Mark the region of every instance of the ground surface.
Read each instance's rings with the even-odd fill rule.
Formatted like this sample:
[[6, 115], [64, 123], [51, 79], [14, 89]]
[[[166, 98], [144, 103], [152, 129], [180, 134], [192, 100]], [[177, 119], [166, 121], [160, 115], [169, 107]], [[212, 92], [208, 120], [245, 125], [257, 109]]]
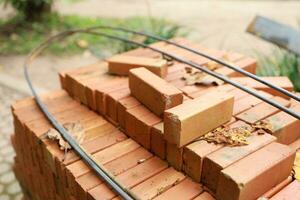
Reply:
[[[64, 14], [76, 14], [88, 16], [125, 17], [147, 15], [163, 17], [173, 20], [187, 27], [190, 32], [190, 37], [206, 46], [221, 49], [231, 50], [240, 52], [250, 55], [254, 55], [256, 51], [263, 52], [268, 52], [271, 45], [245, 33], [245, 29], [253, 17], [257, 14], [263, 15], [296, 27], [300, 16], [300, 1], [249, 1], [245, 0], [239, 1], [194, 0], [125, 0], [86, 0], [71, 4], [61, 3], [61, 0], [55, 6], [58, 11]], [[29, 95], [28, 89], [23, 77], [22, 66], [25, 56], [0, 56], [0, 167], [0, 200], [13, 199], [20, 199], [20, 189], [10, 169], [14, 153], [9, 141], [9, 136], [13, 130], [9, 105], [16, 100]], [[78, 55], [76, 56], [60, 58], [49, 56], [43, 56], [36, 61], [31, 72], [33, 79], [40, 91], [50, 90], [58, 87], [57, 70], [74, 67], [94, 62], [96, 58], [84, 55]], [[12, 14], [11, 8], [4, 9], [0, 7], [0, 18], [5, 18]]]

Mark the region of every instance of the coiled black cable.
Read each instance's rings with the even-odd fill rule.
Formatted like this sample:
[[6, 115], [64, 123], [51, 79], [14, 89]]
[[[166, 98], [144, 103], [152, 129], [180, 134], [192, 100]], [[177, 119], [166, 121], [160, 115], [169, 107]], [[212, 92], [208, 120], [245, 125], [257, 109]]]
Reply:
[[[124, 187], [115, 180], [113, 176], [106, 171], [103, 166], [102, 166], [92, 159], [90, 155], [86, 152], [84, 150], [55, 118], [49, 111], [39, 96], [36, 92], [29, 76], [28, 68], [33, 60], [47, 47], [53, 42], [71, 35], [78, 33], [92, 34], [128, 43], [147, 48], [167, 56], [179, 62], [184, 63], [200, 70], [208, 74], [224, 81], [252, 95], [289, 114], [300, 120], [300, 114], [293, 111], [283, 106], [275, 101], [269, 99], [235, 82], [224, 76], [212, 71], [193, 62], [189, 61], [177, 56], [146, 45], [141, 43], [124, 38], [100, 32], [92, 31], [97, 29], [101, 29], [103, 27], [91, 27], [91, 28], [72, 30], [67, 31], [59, 33], [53, 36], [34, 49], [29, 55], [26, 60], [24, 64], [24, 72], [25, 78], [34, 97], [39, 107], [46, 117], [59, 132], [62, 136], [70, 145], [74, 150], [96, 173], [98, 175], [116, 191], [123, 199], [130, 200], [134, 199], [134, 194], [132, 194]], [[223, 64], [222, 61], [214, 58], [217, 63]], [[145, 33], [141, 33], [134, 31], [130, 31], [133, 33], [145, 34], [147, 36]], [[277, 87], [273, 87], [274, 89]]]

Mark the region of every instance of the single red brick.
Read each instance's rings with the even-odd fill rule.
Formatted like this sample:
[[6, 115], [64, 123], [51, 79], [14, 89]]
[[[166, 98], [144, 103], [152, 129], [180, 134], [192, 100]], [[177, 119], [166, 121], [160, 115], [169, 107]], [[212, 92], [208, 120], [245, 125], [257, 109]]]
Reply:
[[106, 60], [108, 63], [108, 69], [109, 73], [125, 76], [128, 75], [130, 70], [134, 68], [144, 67], [151, 71], [151, 72], [156, 74], [157, 76], [164, 77], [167, 75], [167, 69], [168, 69], [167, 65], [167, 61], [163, 59], [151, 58], [133, 56], [123, 55], [116, 55]]
[[120, 174], [123, 173], [129, 169], [134, 167], [140, 163], [152, 158], [153, 155], [142, 147], [141, 147], [137, 149], [133, 151], [132, 151], [127, 154], [112, 161], [106, 164], [105, 163], [105, 168], [113, 175], [115, 176]]
[[222, 147], [222, 145], [218, 145], [201, 140], [201, 141], [194, 142], [184, 147], [183, 154], [183, 171], [194, 180], [198, 182], [200, 182], [202, 173], [203, 160], [206, 156]]
[[115, 192], [111, 190], [109, 186], [105, 184], [100, 184], [100, 185], [95, 187], [92, 189], [88, 191], [87, 200], [96, 200], [111, 199], [116, 196]]
[[155, 125], [151, 128], [151, 151], [156, 155], [162, 159], [165, 159], [166, 157], [166, 142], [164, 138], [163, 131], [163, 122], [161, 122]]
[[289, 184], [293, 181], [293, 177], [291, 176], [290, 176], [284, 180], [265, 193], [260, 197], [262, 198], [266, 198], [268, 199], [273, 196]]
[[[146, 160], [152, 157], [152, 154], [142, 148], [139, 148], [135, 150], [106, 164], [104, 165], [106, 170], [111, 174], [115, 176], [126, 171], [131, 168], [137, 165], [138, 165], [140, 160]], [[87, 191], [93, 188], [102, 183], [101, 179], [97, 176], [95, 175], [93, 171], [91, 171], [77, 178], [76, 179], [76, 189], [77, 193], [80, 197], [80, 199], [86, 199], [87, 193]]]
[[204, 158], [202, 171], [202, 175], [201, 182], [212, 191], [215, 192], [217, 188], [218, 183], [221, 171], [244, 157], [254, 152], [268, 144], [275, 141], [277, 139], [273, 136], [268, 134], [261, 135], [257, 135], [255, 132], [254, 135], [247, 138], [248, 145], [241, 146], [235, 147], [224, 147], [210, 154]]
[[[235, 77], [237, 78], [232, 78], [233, 81], [237, 82], [246, 86], [252, 88], [259, 90], [261, 90], [276, 96], [280, 96], [284, 98], [288, 98], [287, 96], [263, 84], [248, 77]], [[275, 76], [277, 77], [261, 77], [263, 80], [273, 85], [275, 85], [279, 87], [289, 91], [293, 91], [293, 85], [291, 81], [290, 81], [288, 77], [281, 77]]]
[[166, 152], [166, 158], [169, 164], [176, 169], [176, 170], [181, 171], [183, 166], [183, 147], [177, 147], [177, 145], [176, 144], [168, 143], [167, 141]]
[[300, 149], [300, 139], [297, 139], [297, 140], [290, 144], [289, 143], [290, 148], [296, 151], [299, 151]]
[[[240, 60], [235, 63], [234, 66], [236, 66], [242, 69], [254, 74], [255, 73], [256, 65], [256, 60], [252, 58], [248, 57]], [[216, 71], [216, 72], [224, 75], [227, 76], [232, 77], [241, 76], [243, 75], [233, 70], [226, 67], [222, 67], [214, 71]]]
[[133, 97], [132, 96], [122, 99], [118, 102], [117, 109], [117, 120], [121, 128], [125, 129], [125, 114], [126, 110], [137, 106], [141, 104]]
[[[205, 134], [206, 133], [230, 120], [232, 115], [233, 103], [233, 97], [222, 92], [212, 92], [198, 98], [188, 101], [188, 102], [167, 110], [164, 115], [164, 135], [166, 140], [170, 143], [175, 144], [180, 147]], [[207, 126], [203, 126], [204, 123]]]
[[125, 88], [113, 92], [106, 95], [106, 113], [109, 118], [113, 121], [117, 123], [117, 107], [118, 101], [127, 97], [129, 97], [130, 93], [130, 92], [129, 88]]
[[183, 173], [178, 172], [172, 168], [169, 168], [152, 177], [140, 184], [132, 188], [132, 192], [137, 198], [142, 199], [151, 199], [157, 196], [178, 183], [186, 177], [182, 174]]
[[106, 96], [107, 94], [112, 92], [117, 91], [123, 88], [128, 88], [128, 79], [126, 78], [120, 78], [104, 84], [107, 86], [103, 88], [99, 88], [99, 87], [95, 89], [95, 102], [97, 109], [97, 111], [101, 114], [106, 114]]
[[[279, 112], [279, 110], [275, 107], [267, 103], [263, 102], [243, 112], [236, 116], [236, 118], [240, 119], [251, 124], [263, 119], [275, 113]], [[290, 102], [280, 97], [275, 97], [271, 100], [273, 100], [277, 102], [286, 107], [290, 105]]]
[[134, 137], [136, 136], [136, 125], [139, 118], [146, 115], [150, 114], [150, 112], [146, 107], [142, 105], [139, 105], [130, 109], [127, 109], [125, 113], [125, 130], [126, 134], [133, 138]]
[[153, 112], [159, 116], [161, 116], [165, 110], [171, 108], [180, 104], [183, 102], [183, 97], [182, 93], [176, 88], [154, 74], [148, 70], [144, 68], [138, 68], [130, 70], [129, 78], [129, 85], [132, 95], [134, 96]]
[[199, 195], [199, 196], [194, 199], [195, 200], [215, 200], [215, 198], [207, 192], [203, 192], [203, 193]]
[[286, 199], [291, 200], [295, 200], [299, 199], [300, 193], [300, 185], [299, 181], [295, 180], [294, 181], [284, 188], [278, 193], [271, 198], [270, 200], [282, 200]]
[[234, 200], [235, 199], [243, 200], [246, 199], [256, 199], [264, 193], [269, 190], [275, 185], [279, 183], [289, 176], [292, 168], [295, 155], [295, 151], [293, 153], [289, 147], [278, 143], [272, 143], [268, 145], [237, 162], [231, 165], [222, 171], [220, 176], [218, 185], [217, 190], [217, 198], [221, 198], [225, 200], [230, 199]]
[[191, 179], [187, 178], [181, 182], [168, 190], [155, 198], [153, 199], [158, 200], [171, 199], [173, 200], [192, 199], [199, 195], [203, 190], [201, 185], [198, 183], [193, 182]]
[[[300, 138], [300, 134], [299, 130], [300, 124], [300, 120], [297, 119], [288, 114], [281, 111], [281, 112], [271, 116], [266, 119], [272, 126], [273, 135], [277, 137], [278, 141], [279, 142], [285, 144], [289, 144], [295, 141]], [[296, 105], [290, 108], [298, 113], [300, 110], [300, 105]]]
[[152, 148], [151, 147], [151, 127], [161, 122], [163, 120], [152, 113], [149, 113], [149, 114], [139, 117], [136, 121], [135, 128], [135, 132], [133, 136], [134, 139], [143, 146], [148, 149]]
[[162, 171], [167, 168], [167, 163], [163, 161], [157, 157], [153, 157], [140, 164], [136, 166], [117, 176], [116, 179], [120, 183], [127, 188], [131, 188], [139, 184], [148, 179], [156, 174], [160, 173]]

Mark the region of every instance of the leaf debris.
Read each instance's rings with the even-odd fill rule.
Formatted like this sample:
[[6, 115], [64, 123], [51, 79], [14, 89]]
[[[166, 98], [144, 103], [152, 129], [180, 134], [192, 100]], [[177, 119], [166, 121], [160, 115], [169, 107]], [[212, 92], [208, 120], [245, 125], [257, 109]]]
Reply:
[[188, 85], [220, 85], [224, 84], [224, 81], [221, 80], [198, 70], [191, 67], [185, 67], [185, 72], [183, 76], [182, 77], [183, 81], [184, 79], [186, 83]]
[[243, 146], [248, 144], [247, 139], [248, 137], [252, 135], [251, 130], [251, 128], [246, 126], [232, 128], [224, 127], [224, 126], [216, 129], [206, 134], [198, 139], [199, 140], [204, 140], [210, 143], [221, 144], [223, 144], [231, 146]]
[[[84, 138], [84, 130], [82, 125], [78, 122], [76, 123], [67, 123], [63, 124], [63, 126], [73, 137], [80, 145], [83, 142]], [[59, 146], [61, 150], [67, 151], [71, 149], [71, 146], [65, 141], [61, 135], [56, 129], [50, 128], [46, 133], [47, 138], [54, 141], [57, 141]]]
[[251, 125], [255, 132], [256, 130], [258, 134], [264, 134], [266, 133], [271, 134], [273, 133], [272, 129], [273, 130], [272, 124], [270, 123], [266, 120], [263, 120], [259, 121]]
[[221, 144], [232, 146], [239, 146], [248, 145], [247, 138], [254, 134], [251, 133], [256, 131], [258, 135], [267, 134], [272, 134], [272, 126], [269, 122], [265, 120], [262, 120], [248, 126], [243, 126], [239, 127], [231, 128], [224, 126], [218, 128], [212, 131], [197, 139], [198, 140], [204, 140], [210, 143]]

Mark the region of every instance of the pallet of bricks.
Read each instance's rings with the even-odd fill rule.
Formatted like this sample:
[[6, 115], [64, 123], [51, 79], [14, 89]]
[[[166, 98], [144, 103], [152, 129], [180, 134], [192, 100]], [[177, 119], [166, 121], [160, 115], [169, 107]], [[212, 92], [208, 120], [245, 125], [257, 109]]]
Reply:
[[[81, 67], [59, 73], [62, 90], [53, 91], [41, 97], [52, 114], [75, 136], [82, 147], [137, 199], [185, 199], [206, 200], [219, 199], [229, 200], [266, 198], [277, 199], [300, 199], [300, 184], [295, 180], [292, 170], [296, 152], [300, 145], [300, 122], [291, 116], [250, 95], [227, 84], [221, 83], [180, 63], [163, 59], [160, 54], [141, 48], [113, 56], [108, 59], [89, 66]], [[16, 152], [14, 171], [22, 187], [25, 199], [42, 200], [47, 199], [72, 200], [120, 199], [117, 194], [82, 161], [72, 150], [64, 151], [67, 145], [57, 137], [57, 133], [38, 108], [33, 98], [28, 98], [12, 104], [15, 131], [11, 139]], [[267, 97], [300, 113], [300, 103], [278, 96], [277, 92], [266, 87], [206, 59], [162, 42], [151, 44], [157, 48], [183, 57], [225, 75]], [[249, 72], [254, 73], [257, 62], [252, 58], [236, 53], [208, 49], [184, 39], [180, 38], [175, 41], [232, 63]], [[292, 86], [288, 79], [281, 77], [268, 77], [268, 81], [291, 91]]]

